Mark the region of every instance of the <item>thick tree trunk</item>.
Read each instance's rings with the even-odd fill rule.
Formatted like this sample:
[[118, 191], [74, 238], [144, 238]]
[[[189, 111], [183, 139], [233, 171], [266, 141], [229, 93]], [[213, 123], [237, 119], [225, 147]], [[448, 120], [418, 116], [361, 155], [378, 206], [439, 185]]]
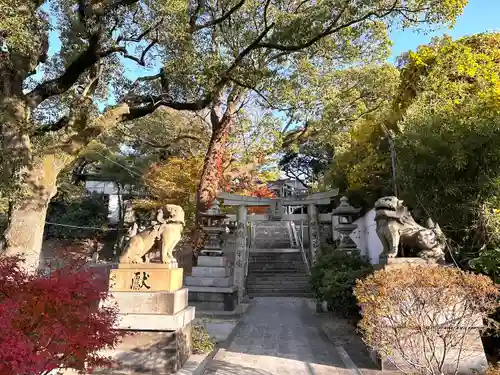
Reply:
[[242, 92], [238, 89], [233, 89], [228, 96], [225, 105], [223, 103], [223, 94], [221, 90], [215, 100], [211, 113], [212, 134], [204, 161], [200, 182], [198, 186], [196, 198], [196, 224], [192, 236], [192, 240], [194, 264], [197, 264], [197, 255], [203, 246], [204, 231], [201, 228], [201, 213], [207, 210], [215, 199], [219, 187], [222, 180], [223, 158], [226, 149], [229, 133], [235, 122], [235, 117], [239, 106], [243, 97]]
[[[82, 125], [74, 129], [82, 129], [77, 132], [68, 132], [66, 138], [62, 139], [53, 146], [44, 149], [45, 153], [36, 158], [32, 156], [30, 161], [24, 165], [19, 174], [20, 180], [19, 189], [21, 194], [17, 194], [9, 218], [9, 223], [4, 235], [4, 255], [22, 255], [26, 260], [26, 268], [31, 271], [35, 271], [39, 267], [48, 204], [57, 191], [57, 178], [61, 170], [68, 165], [83, 147], [105, 130], [117, 124], [129, 111], [128, 105], [122, 105], [107, 111], [96, 119], [88, 126]], [[28, 151], [31, 155], [31, 148], [28, 137], [17, 139], [22, 140], [26, 138], [26, 142], [7, 142], [4, 136], [5, 153], [15, 154], [18, 149]]]
[[213, 132], [205, 158], [199, 185], [197, 192], [197, 213], [202, 212], [207, 210], [215, 198], [222, 175], [222, 161], [228, 138], [231, 121], [220, 122], [218, 127]]
[[30, 270], [36, 270], [40, 263], [41, 251], [43, 239], [45, 222], [48, 205], [51, 199], [57, 193], [57, 187], [56, 185], [57, 177], [64, 164], [53, 155], [46, 155], [40, 160], [36, 160], [33, 164], [28, 166], [24, 180], [21, 186], [23, 194], [13, 205], [9, 218], [9, 224], [4, 234], [5, 246], [4, 255], [21, 255], [26, 259], [25, 267]]
[[208, 209], [215, 198], [222, 176], [222, 161], [226, 146], [232, 121], [232, 118], [227, 118], [219, 122], [213, 131], [205, 158], [199, 185], [198, 186], [196, 200], [196, 222], [191, 235], [193, 250], [193, 264], [196, 265], [198, 252], [202, 249], [204, 241], [205, 235], [201, 227], [201, 218], [200, 214]]

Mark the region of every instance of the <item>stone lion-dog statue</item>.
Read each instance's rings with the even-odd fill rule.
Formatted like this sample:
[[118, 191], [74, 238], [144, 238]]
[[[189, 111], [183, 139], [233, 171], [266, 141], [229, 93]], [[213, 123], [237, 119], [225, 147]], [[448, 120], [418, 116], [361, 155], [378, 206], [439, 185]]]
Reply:
[[376, 232], [382, 243], [383, 247], [383, 254], [389, 258], [393, 258], [397, 256], [399, 244], [401, 243], [410, 246], [411, 248], [419, 251], [418, 255], [420, 258], [439, 261], [444, 261], [445, 237], [438, 224], [434, 224], [430, 218], [427, 223], [428, 228], [419, 225], [413, 218], [407, 207], [403, 206], [403, 201], [394, 196], [387, 196], [377, 200], [375, 204], [375, 210]]
[[[162, 263], [169, 263], [174, 260], [173, 251], [178, 242], [181, 240], [183, 228], [185, 224], [184, 219], [184, 213], [183, 208], [177, 205], [168, 204], [158, 210], [156, 216], [156, 220], [152, 221], [152, 226], [131, 237], [126, 247], [122, 253], [119, 260], [120, 263], [143, 263], [143, 256], [146, 262], [149, 261], [147, 255], [152, 249], [156, 240], [161, 240], [161, 259]], [[163, 216], [167, 214], [166, 218]]]

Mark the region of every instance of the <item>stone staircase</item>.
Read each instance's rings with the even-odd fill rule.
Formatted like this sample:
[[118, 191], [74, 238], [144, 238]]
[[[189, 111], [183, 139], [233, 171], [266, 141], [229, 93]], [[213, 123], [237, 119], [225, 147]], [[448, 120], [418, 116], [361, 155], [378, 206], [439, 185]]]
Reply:
[[254, 224], [252, 245], [254, 248], [267, 249], [275, 249], [295, 247], [293, 241], [290, 225], [288, 222], [278, 221], [269, 221], [265, 222], [259, 222]]
[[279, 249], [269, 249], [268, 251], [264, 250], [257, 252], [251, 252], [249, 256], [248, 274], [246, 282], [246, 288], [249, 297], [264, 296], [282, 296], [311, 297], [308, 287], [308, 274], [301, 253], [294, 249], [287, 250]]

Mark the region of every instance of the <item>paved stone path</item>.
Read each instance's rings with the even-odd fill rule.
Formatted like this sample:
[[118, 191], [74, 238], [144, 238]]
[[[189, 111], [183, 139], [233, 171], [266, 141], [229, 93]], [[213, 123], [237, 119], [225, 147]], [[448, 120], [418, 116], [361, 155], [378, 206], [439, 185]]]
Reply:
[[334, 375], [354, 375], [358, 373], [346, 368], [336, 349], [321, 331], [319, 320], [315, 317], [308, 304], [306, 299], [289, 297], [261, 297], [253, 299], [253, 304], [245, 316], [234, 337], [226, 349], [221, 349], [208, 365], [205, 375]]

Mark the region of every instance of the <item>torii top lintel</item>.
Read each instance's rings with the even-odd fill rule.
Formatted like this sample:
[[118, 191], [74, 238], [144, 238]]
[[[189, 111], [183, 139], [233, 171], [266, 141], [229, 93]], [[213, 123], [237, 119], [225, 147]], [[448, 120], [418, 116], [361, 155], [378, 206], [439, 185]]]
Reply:
[[338, 195], [338, 188], [327, 192], [315, 193], [310, 194], [302, 198], [264, 198], [238, 195], [229, 193], [221, 192], [217, 193], [217, 199], [223, 200], [225, 206], [274, 206], [279, 200], [283, 206], [297, 206], [310, 204], [323, 205], [329, 204], [332, 198]]

